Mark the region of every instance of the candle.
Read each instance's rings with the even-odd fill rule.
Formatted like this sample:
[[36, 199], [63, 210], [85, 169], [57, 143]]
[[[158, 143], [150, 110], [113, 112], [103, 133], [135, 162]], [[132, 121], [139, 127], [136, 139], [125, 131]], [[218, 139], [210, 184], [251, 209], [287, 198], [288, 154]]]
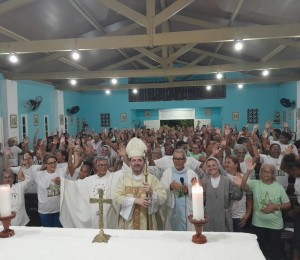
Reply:
[[6, 217], [11, 215], [11, 208], [10, 191], [10, 185], [6, 184], [4, 185], [0, 185], [0, 216], [2, 217]]
[[193, 219], [198, 220], [203, 220], [204, 218], [204, 212], [203, 193], [203, 187], [196, 183], [196, 184], [192, 186], [192, 197], [193, 215]]

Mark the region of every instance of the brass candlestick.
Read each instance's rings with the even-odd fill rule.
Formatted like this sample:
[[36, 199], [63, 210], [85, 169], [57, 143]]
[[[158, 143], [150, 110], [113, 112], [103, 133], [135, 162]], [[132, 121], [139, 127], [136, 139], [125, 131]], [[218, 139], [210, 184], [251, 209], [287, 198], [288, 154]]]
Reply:
[[13, 231], [15, 230], [9, 229], [11, 221], [11, 219], [15, 218], [16, 214], [16, 212], [12, 211], [10, 216], [2, 217], [0, 217], [0, 221], [2, 222], [4, 230], [0, 232], [0, 238], [7, 238], [12, 236], [16, 233]]
[[207, 243], [206, 235], [205, 237], [203, 234], [202, 235], [203, 227], [208, 221], [208, 217], [204, 217], [204, 220], [197, 220], [193, 219], [193, 215], [189, 215], [188, 218], [190, 222], [190, 223], [194, 224], [196, 232], [196, 233], [192, 238], [192, 242], [199, 244], [202, 244]]

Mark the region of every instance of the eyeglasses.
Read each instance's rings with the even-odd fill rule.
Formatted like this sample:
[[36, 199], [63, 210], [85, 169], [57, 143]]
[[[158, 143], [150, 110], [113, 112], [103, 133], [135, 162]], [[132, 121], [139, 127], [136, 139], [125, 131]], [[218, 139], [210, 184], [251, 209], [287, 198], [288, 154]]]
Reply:
[[173, 158], [173, 161], [184, 161], [186, 159], [184, 158]]
[[56, 160], [55, 162], [48, 162], [45, 164], [52, 165], [56, 165], [57, 164]]
[[274, 173], [271, 171], [263, 170], [262, 173], [270, 174]]
[[108, 167], [108, 164], [99, 164], [96, 166], [101, 167]]

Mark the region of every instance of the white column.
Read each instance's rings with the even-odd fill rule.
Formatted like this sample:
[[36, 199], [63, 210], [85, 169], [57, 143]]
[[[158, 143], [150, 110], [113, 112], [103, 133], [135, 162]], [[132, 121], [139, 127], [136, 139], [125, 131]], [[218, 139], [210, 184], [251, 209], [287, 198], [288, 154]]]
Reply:
[[59, 130], [64, 130], [64, 121], [63, 119], [63, 124], [60, 124], [60, 117], [63, 116], [64, 118], [64, 95], [63, 91], [57, 90], [55, 90], [54, 95], [54, 121], [57, 128], [59, 128]]
[[[18, 98], [17, 83], [16, 81], [6, 80], [2, 79], [4, 80], [0, 80], [0, 102], [1, 110], [0, 108], [1, 113], [0, 115], [3, 119], [3, 128], [1, 132], [3, 133], [3, 136], [0, 136], [0, 142], [2, 142], [6, 147], [8, 138], [12, 137], [16, 138], [17, 141], [20, 142], [19, 135], [20, 119], [18, 113]], [[10, 121], [11, 115], [17, 115], [17, 127], [15, 128], [11, 128]]]
[[297, 93], [296, 108], [297, 108], [296, 113], [296, 118], [295, 122], [296, 122], [295, 126], [295, 130], [293, 131], [296, 131], [296, 140], [300, 139], [300, 81], [298, 81], [297, 84]]

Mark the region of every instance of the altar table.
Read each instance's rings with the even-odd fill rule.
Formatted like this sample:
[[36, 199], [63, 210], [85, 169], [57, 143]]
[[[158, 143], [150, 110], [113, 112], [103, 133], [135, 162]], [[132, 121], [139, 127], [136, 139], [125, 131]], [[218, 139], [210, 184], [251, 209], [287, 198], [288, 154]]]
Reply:
[[195, 259], [200, 260], [215, 260], [219, 259], [226, 260], [243, 260], [247, 259], [256, 260], [265, 259], [259, 248], [255, 235], [243, 233], [225, 233], [207, 232], [203, 234], [206, 235], [208, 242], [201, 245], [192, 243], [191, 239], [194, 232], [151, 231], [108, 230], [104, 232], [112, 236], [108, 243], [92, 243], [94, 236], [98, 234], [98, 230], [92, 229], [42, 228], [44, 227], [12, 227], [15, 231], [15, 235], [10, 238], [0, 239], [0, 251], [1, 259], [6, 260], [15, 260], [19, 259], [34, 260], [91, 260], [95, 259], [100, 260], [179, 260], [191, 260]]

